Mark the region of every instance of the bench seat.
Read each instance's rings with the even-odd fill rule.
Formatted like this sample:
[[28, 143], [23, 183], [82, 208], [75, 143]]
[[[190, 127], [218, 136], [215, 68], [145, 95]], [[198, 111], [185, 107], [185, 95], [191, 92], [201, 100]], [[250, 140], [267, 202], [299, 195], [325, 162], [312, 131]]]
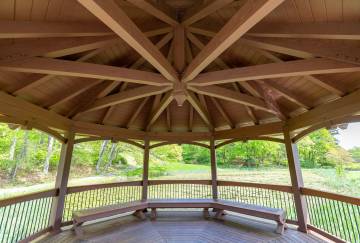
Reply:
[[98, 219], [112, 216], [123, 213], [135, 211], [135, 215], [141, 218], [145, 218], [142, 212], [148, 205], [146, 201], [133, 201], [128, 203], [123, 203], [106, 206], [99, 207], [95, 208], [81, 210], [73, 212], [73, 229], [77, 235], [82, 235], [82, 230], [80, 226], [85, 222]]
[[215, 218], [220, 219], [224, 213], [225, 210], [243, 214], [276, 221], [278, 225], [276, 232], [282, 234], [286, 225], [285, 223], [286, 219], [286, 214], [285, 210], [244, 203], [228, 201], [229, 200], [199, 199], [150, 199], [146, 201], [134, 201], [132, 202], [106, 206], [95, 208], [76, 211], [73, 214], [73, 228], [77, 235], [82, 235], [82, 230], [80, 226], [85, 222], [102, 218], [108, 217], [127, 212], [135, 211], [135, 216], [141, 218], [145, 218], [143, 210], [149, 208], [151, 209], [151, 217], [154, 221], [157, 216], [157, 208], [203, 208], [204, 217], [209, 219], [209, 208], [214, 208], [216, 212]]

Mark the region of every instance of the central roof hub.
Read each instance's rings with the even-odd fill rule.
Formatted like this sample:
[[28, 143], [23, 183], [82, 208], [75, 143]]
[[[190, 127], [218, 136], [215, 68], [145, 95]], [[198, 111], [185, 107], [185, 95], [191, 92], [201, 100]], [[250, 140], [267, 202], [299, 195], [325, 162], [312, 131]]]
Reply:
[[186, 99], [186, 84], [179, 82], [178, 82], [174, 84], [173, 94], [174, 98], [176, 101], [178, 105], [178, 106], [182, 106], [183, 104]]

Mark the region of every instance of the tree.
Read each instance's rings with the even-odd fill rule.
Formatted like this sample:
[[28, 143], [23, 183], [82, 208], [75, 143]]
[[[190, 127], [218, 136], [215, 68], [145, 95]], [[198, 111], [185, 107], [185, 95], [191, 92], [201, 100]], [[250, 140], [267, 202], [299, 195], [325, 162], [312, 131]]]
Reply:
[[15, 159], [15, 155], [17, 140], [17, 133], [18, 129], [19, 128], [15, 129], [15, 132], [13, 136], [11, 145], [9, 153], [9, 160], [13, 160], [12, 161]]
[[117, 152], [117, 143], [112, 143], [112, 144], [111, 148], [108, 162], [105, 168], [106, 171], [110, 166], [111, 168], [112, 162]]
[[360, 147], [355, 147], [349, 150], [349, 151], [351, 155], [354, 160], [354, 161], [359, 162], [360, 162]]
[[48, 136], [48, 141], [47, 154], [45, 159], [43, 172], [46, 174], [48, 174], [49, 168], [50, 160], [52, 153], [54, 141], [54, 138], [52, 136]]
[[24, 136], [24, 140], [22, 148], [19, 159], [15, 160], [15, 164], [12, 171], [11, 172], [10, 176], [13, 181], [16, 177], [19, 166], [21, 161], [23, 160], [23, 163], [25, 163], [27, 162], [28, 148], [28, 139], [29, 131], [27, 130], [25, 130]]
[[102, 144], [100, 149], [99, 156], [96, 166], [96, 172], [99, 173], [100, 171], [100, 167], [103, 157], [105, 151], [108, 143], [109, 142], [108, 140], [104, 140]]

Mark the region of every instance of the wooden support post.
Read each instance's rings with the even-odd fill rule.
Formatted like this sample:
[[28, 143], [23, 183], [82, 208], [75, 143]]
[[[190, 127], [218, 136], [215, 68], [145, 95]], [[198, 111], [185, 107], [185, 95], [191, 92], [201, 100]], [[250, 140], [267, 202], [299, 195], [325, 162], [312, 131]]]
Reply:
[[211, 175], [212, 183], [213, 199], [218, 199], [217, 181], [217, 169], [216, 158], [216, 154], [215, 141], [213, 136], [210, 140], [210, 150], [211, 168]]
[[301, 194], [300, 188], [304, 186], [301, 170], [298, 151], [297, 149], [297, 145], [292, 141], [291, 137], [290, 132], [286, 126], [284, 129], [284, 138], [286, 149], [287, 156], [288, 160], [288, 164], [292, 185], [294, 195], [294, 199], [296, 208], [298, 223], [299, 225], [298, 230], [303, 232], [307, 232], [308, 212], [305, 196]]
[[70, 131], [67, 135], [66, 143], [62, 144], [60, 159], [58, 167], [55, 185], [55, 188], [58, 188], [59, 191], [58, 196], [53, 199], [51, 212], [50, 219], [50, 225], [52, 226], [55, 233], [59, 232], [61, 229], [62, 218], [64, 207], [65, 202], [65, 198], [67, 191], [67, 187], [69, 175], [72, 156], [75, 136], [74, 132]]
[[142, 196], [142, 200], [147, 200], [148, 184], [149, 163], [149, 157], [150, 147], [149, 140], [147, 137], [144, 141], [144, 146], [143, 165], [143, 171]]

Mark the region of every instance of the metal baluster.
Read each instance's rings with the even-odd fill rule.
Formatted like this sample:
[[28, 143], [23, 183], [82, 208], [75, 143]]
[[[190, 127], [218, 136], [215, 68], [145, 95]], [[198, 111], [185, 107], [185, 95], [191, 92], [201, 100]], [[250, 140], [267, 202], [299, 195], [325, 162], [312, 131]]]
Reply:
[[354, 237], [350, 238], [350, 242], [352, 238], [353, 239], [355, 240], [356, 236], [355, 235], [355, 230], [353, 222], [355, 222], [355, 219], [352, 219], [352, 215], [354, 215], [350, 212], [349, 205], [350, 204], [346, 203], [347, 211], [348, 214], [351, 219], [349, 222], [352, 229], [352, 236]]

